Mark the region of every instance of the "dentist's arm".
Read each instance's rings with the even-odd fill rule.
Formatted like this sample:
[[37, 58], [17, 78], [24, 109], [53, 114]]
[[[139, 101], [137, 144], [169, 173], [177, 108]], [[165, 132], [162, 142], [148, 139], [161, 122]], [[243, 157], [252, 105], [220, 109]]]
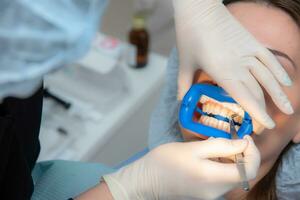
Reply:
[[260, 164], [260, 155], [251, 138], [247, 137], [246, 139], [233, 141], [224, 139], [215, 139], [198, 142], [184, 143], [174, 143], [163, 145], [150, 152], [144, 157], [128, 166], [121, 169], [115, 173], [103, 177], [106, 183], [103, 183], [78, 198], [79, 200], [92, 199], [103, 199], [107, 200], [112, 198], [115, 200], [134, 200], [138, 199], [142, 200], [165, 199], [186, 199], [187, 197], [195, 199], [213, 199], [219, 197], [237, 186], [240, 180], [239, 174], [235, 164], [224, 164], [210, 160], [210, 158], [223, 157], [228, 157], [243, 152], [245, 156], [246, 168], [247, 176], [249, 180], [255, 178], [258, 169]]
[[267, 91], [272, 98], [275, 104], [286, 114], [292, 114], [293, 110], [289, 101], [282, 89], [280, 84], [290, 86], [292, 83], [287, 73], [272, 54], [255, 39], [229, 12], [223, 4], [221, 0], [173, 0], [175, 11], [175, 15], [177, 38], [177, 42], [180, 60], [180, 65], [178, 83], [178, 98], [181, 100], [192, 84], [193, 76], [196, 69], [202, 69], [208, 74], [238, 102], [242, 105], [244, 109], [250, 113], [250, 115], [267, 128], [273, 128], [275, 124], [266, 112], [265, 103], [262, 87]]

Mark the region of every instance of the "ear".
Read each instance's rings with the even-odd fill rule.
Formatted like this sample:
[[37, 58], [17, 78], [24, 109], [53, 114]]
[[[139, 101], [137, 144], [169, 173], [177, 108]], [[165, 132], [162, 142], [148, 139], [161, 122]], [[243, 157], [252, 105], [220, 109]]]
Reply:
[[293, 137], [293, 142], [297, 144], [298, 143], [300, 143], [300, 129], [297, 134]]

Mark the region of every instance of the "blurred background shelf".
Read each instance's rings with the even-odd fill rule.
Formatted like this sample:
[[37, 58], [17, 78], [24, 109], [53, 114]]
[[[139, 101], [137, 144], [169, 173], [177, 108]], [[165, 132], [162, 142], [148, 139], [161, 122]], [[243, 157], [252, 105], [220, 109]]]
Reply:
[[[173, 17], [173, 11], [172, 0], [157, 0], [149, 16], [148, 21], [148, 29], [150, 33], [151, 37], [151, 49], [153, 52], [168, 56], [171, 49], [175, 46], [176, 38]], [[135, 0], [110, 0], [110, 3], [104, 16], [102, 24], [101, 31], [109, 35], [119, 38], [124, 41], [127, 41], [127, 35], [129, 30], [130, 30]], [[147, 0], [136, 0], [145, 2], [149, 0]]]
[[[119, 56], [108, 60], [106, 55], [101, 57], [98, 51], [92, 48], [83, 61], [68, 67], [61, 71], [47, 76], [45, 80], [46, 87], [53, 93], [67, 102], [71, 103], [72, 107], [68, 110], [50, 99], [45, 99], [41, 132], [40, 137], [42, 149], [39, 160], [61, 159], [96, 162], [112, 165], [119, 163], [147, 146], [147, 138], [150, 116], [157, 102], [163, 84], [166, 67], [167, 57], [170, 51], [175, 45], [175, 35], [172, 6], [172, 0], [156, 1], [150, 13], [147, 24], [151, 39], [151, 51], [149, 64], [146, 68], [137, 70], [133, 69], [121, 62]], [[128, 39], [128, 32], [132, 25], [132, 19], [134, 12], [134, 0], [111, 0], [105, 13], [100, 32], [122, 40], [119, 45], [125, 44]], [[109, 66], [118, 66], [112, 68]]]
[[[39, 160], [49, 160], [58, 159], [82, 161], [95, 162], [99, 162], [110, 165], [115, 165], [147, 147], [147, 139], [150, 116], [157, 102], [164, 80], [167, 58], [155, 53], [150, 54], [149, 64], [144, 69], [135, 69], [128, 66], [124, 61], [116, 62], [116, 66], [102, 73], [97, 68], [104, 64], [108, 65], [107, 58], [101, 57], [98, 51], [92, 49], [86, 57], [92, 58], [69, 66], [58, 72], [48, 75], [45, 79], [45, 86], [52, 93], [64, 101], [71, 104], [71, 108], [67, 109], [65, 107], [49, 98], [45, 99], [44, 105], [42, 125], [40, 137], [42, 149]], [[121, 46], [127, 44], [120, 42]]]

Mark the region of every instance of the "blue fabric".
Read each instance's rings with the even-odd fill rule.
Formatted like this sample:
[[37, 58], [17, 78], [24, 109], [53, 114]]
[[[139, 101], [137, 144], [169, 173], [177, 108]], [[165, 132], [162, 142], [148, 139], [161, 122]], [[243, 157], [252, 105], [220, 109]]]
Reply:
[[40, 0], [36, 1], [28, 0], [0, 0], [0, 98], [9, 95], [22, 96], [34, 91], [39, 84], [43, 75], [77, 59], [87, 52], [91, 42], [97, 32], [101, 17], [106, 7], [108, 0]]
[[[177, 122], [178, 118], [177, 114], [178, 110], [178, 103], [176, 98], [177, 92], [177, 80], [179, 63], [177, 50], [176, 52], [175, 48], [172, 52], [168, 62], [168, 67], [166, 77], [166, 83], [163, 90], [159, 103], [154, 112], [151, 119], [149, 134], [149, 139], [148, 144], [151, 149], [161, 144], [167, 143], [171, 142], [182, 141], [181, 135]], [[293, 200], [300, 199], [300, 144], [295, 144], [283, 157], [281, 166], [277, 172], [276, 182], [277, 184], [277, 191], [279, 199], [286, 200]]]
[[132, 163], [142, 157], [150, 151], [148, 150], [150, 149], [146, 148], [144, 150], [137, 153], [131, 157], [127, 160], [124, 160], [126, 161], [120, 163], [120, 164], [115, 167], [117, 169], [121, 168], [122, 167], [130, 164], [131, 163]]
[[173, 49], [168, 62], [166, 78], [164, 87], [159, 102], [152, 115], [150, 123], [148, 146], [150, 150], [162, 144], [173, 142], [179, 142], [183, 141], [183, 139], [179, 129], [178, 122], [178, 115], [179, 103], [177, 99], [177, 79], [179, 62], [176, 49]]
[[101, 177], [106, 174], [114, 172], [116, 170], [133, 162], [145, 155], [149, 150], [147, 148], [142, 151], [134, 155], [127, 160], [121, 163], [114, 167], [109, 167], [104, 165], [98, 164], [77, 162], [67, 161], [50, 161], [38, 163], [33, 171], [32, 176], [34, 181], [35, 187], [34, 194], [33, 192], [32, 200], [52, 200], [67, 199], [71, 197], [74, 197], [99, 183]]
[[279, 199], [282, 200], [296, 200], [300, 199], [300, 146], [298, 143], [297, 145], [293, 145], [289, 151], [284, 155], [282, 162], [277, 173], [276, 181], [277, 187], [277, 194]]
[[74, 197], [99, 183], [101, 176], [105, 174], [112, 173], [115, 169], [104, 165], [98, 164], [84, 163], [68, 161], [50, 161], [48, 162], [42, 162], [37, 164], [33, 172], [33, 176], [35, 185], [34, 194], [33, 192], [32, 200], [64, 200], [69, 198]]

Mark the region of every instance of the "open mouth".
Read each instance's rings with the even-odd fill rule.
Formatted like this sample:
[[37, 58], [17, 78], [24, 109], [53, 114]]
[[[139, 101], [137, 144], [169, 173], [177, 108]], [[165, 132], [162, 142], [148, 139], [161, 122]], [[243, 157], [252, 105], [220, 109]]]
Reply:
[[199, 109], [195, 114], [194, 119], [194, 121], [198, 122], [204, 125], [208, 126], [230, 133], [230, 125], [229, 121], [234, 115], [234, 121], [236, 130], [238, 131], [240, 127], [243, 122], [244, 116], [245, 111], [243, 110], [241, 106], [235, 103], [220, 102], [216, 100], [205, 95], [202, 95], [197, 105]]

